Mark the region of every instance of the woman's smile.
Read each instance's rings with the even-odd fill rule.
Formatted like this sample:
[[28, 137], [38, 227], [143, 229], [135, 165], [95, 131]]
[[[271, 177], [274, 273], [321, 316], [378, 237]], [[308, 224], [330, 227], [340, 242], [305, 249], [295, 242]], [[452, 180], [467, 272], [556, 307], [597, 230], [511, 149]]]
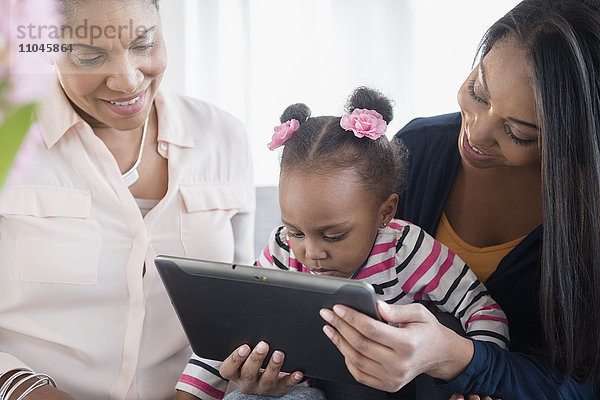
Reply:
[[135, 114], [143, 110], [146, 102], [146, 95], [148, 89], [146, 89], [138, 94], [130, 97], [112, 100], [102, 100], [110, 110], [120, 115], [125, 116], [130, 116]]
[[489, 154], [483, 151], [479, 146], [473, 145], [469, 139], [469, 130], [466, 124], [464, 130], [461, 136], [461, 145], [463, 149], [463, 153], [466, 158], [472, 161], [477, 162], [481, 162], [493, 159], [495, 156]]

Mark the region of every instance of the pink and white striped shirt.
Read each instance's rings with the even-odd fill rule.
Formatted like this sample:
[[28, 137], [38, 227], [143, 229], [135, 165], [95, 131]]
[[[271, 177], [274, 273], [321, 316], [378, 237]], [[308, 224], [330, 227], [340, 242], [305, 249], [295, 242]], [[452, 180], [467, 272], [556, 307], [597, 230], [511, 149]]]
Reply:
[[[354, 279], [364, 279], [374, 286], [378, 298], [390, 304], [407, 304], [419, 301], [429, 301], [442, 311], [450, 313], [459, 319], [469, 338], [496, 343], [506, 349], [509, 342], [508, 326], [506, 316], [495, 301], [490, 296], [486, 288], [458, 256], [419, 227], [408, 222], [394, 219], [384, 228], [380, 229], [368, 259], [355, 274]], [[221, 399], [228, 382], [219, 376], [218, 369], [220, 362], [201, 359], [194, 355], [183, 373], [177, 388], [194, 394], [201, 399]], [[257, 266], [311, 273], [308, 269], [297, 260], [289, 243], [287, 229], [282, 226], [273, 231], [269, 242], [257, 261]]]

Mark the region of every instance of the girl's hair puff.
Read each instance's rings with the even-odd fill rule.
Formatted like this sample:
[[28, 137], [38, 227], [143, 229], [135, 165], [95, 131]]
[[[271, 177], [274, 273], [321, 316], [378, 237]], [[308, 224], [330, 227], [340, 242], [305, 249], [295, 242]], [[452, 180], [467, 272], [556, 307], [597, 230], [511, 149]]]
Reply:
[[[282, 124], [294, 118], [300, 122], [300, 127], [286, 142], [281, 158], [281, 175], [291, 170], [308, 174], [324, 174], [344, 170], [354, 170], [357, 178], [369, 192], [374, 193], [381, 202], [398, 189], [404, 177], [406, 151], [401, 143], [391, 143], [384, 134], [375, 140], [364, 137], [359, 139], [351, 131], [347, 131], [340, 126], [341, 117], [329, 116], [310, 117], [311, 111], [305, 104], [300, 103], [289, 106], [280, 117]], [[367, 109], [377, 111], [387, 123], [391, 122], [393, 115], [393, 107], [391, 101], [374, 89], [359, 87], [349, 97], [345, 109], [349, 113], [356, 109]]]

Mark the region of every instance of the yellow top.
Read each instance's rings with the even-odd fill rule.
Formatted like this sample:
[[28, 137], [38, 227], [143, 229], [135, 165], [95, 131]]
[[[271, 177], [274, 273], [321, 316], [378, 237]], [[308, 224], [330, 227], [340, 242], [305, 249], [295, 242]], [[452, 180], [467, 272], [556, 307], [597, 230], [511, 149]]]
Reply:
[[526, 235], [506, 243], [485, 247], [476, 247], [467, 243], [456, 234], [449, 222], [444, 211], [438, 226], [435, 239], [444, 244], [458, 255], [470, 268], [476, 275], [481, 282], [485, 282], [490, 275], [494, 272], [500, 262]]

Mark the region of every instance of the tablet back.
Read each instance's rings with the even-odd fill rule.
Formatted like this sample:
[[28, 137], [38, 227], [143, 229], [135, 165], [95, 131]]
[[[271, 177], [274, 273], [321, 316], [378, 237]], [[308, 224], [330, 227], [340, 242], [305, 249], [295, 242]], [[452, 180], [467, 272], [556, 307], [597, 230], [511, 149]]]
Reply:
[[295, 272], [164, 256], [157, 256], [155, 263], [193, 350], [200, 357], [216, 360], [224, 360], [238, 347], [245, 343], [253, 347], [261, 340], [269, 343], [270, 351], [264, 366], [274, 350], [282, 350], [286, 356], [281, 371], [290, 372], [300, 369], [306, 376], [348, 383], [357, 383], [347, 369], [342, 355], [322, 331], [325, 322], [318, 313], [321, 308], [331, 308], [336, 304], [343, 304], [378, 319], [374, 289], [367, 282], [338, 278], [318, 276]]

